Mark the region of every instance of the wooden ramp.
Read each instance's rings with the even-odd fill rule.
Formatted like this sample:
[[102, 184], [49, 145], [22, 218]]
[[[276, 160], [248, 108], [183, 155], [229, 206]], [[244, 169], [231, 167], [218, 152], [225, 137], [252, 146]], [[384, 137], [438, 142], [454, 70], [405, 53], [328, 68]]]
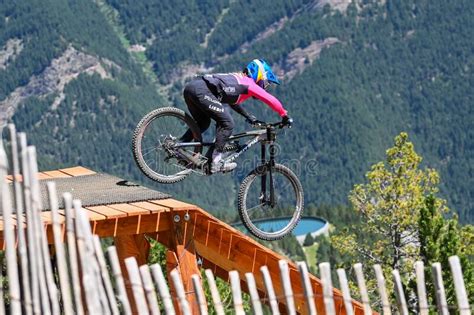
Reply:
[[[199, 268], [211, 269], [216, 275], [227, 281], [230, 270], [237, 270], [241, 279], [245, 279], [245, 273], [253, 273], [260, 296], [264, 298], [266, 294], [264, 280], [260, 271], [261, 266], [267, 266], [282, 310], [286, 303], [284, 289], [280, 274], [279, 261], [286, 258], [260, 244], [229, 225], [217, 219], [197, 206], [170, 198], [158, 200], [148, 200], [135, 202], [97, 205], [84, 208], [89, 217], [92, 232], [101, 237], [114, 237], [120, 260], [133, 255], [139, 264], [145, 263], [149, 247], [145, 237], [154, 238], [168, 248], [167, 258], [168, 272], [175, 268], [180, 270], [186, 291], [192, 292], [191, 274], [199, 273]], [[300, 275], [296, 263], [289, 261], [289, 272], [297, 313], [307, 313], [307, 307]], [[51, 179], [89, 175], [96, 173], [81, 166], [38, 173], [40, 179]], [[310, 279], [318, 314], [325, 314], [325, 309], [321, 281], [311, 274]], [[49, 244], [53, 243], [51, 211], [45, 211], [41, 213], [43, 223], [47, 233]], [[337, 314], [346, 314], [342, 294], [339, 290], [333, 289], [334, 301]], [[363, 305], [356, 301], [352, 301], [353, 313], [363, 314]], [[21, 219], [14, 216], [15, 227], [25, 227], [25, 220], [23, 215]], [[65, 237], [65, 221], [64, 210], [60, 210], [63, 235], [63, 242]], [[241, 280], [242, 290], [249, 292], [245, 280]], [[3, 232], [1, 233], [0, 245], [4, 248]], [[187, 295], [188, 300], [193, 303], [194, 295]], [[0, 222], [0, 229], [3, 231], [3, 218]]]

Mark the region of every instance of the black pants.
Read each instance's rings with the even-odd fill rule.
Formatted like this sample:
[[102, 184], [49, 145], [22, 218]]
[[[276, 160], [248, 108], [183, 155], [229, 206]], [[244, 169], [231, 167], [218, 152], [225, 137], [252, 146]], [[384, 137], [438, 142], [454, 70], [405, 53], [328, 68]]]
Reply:
[[[197, 123], [202, 133], [209, 128], [212, 118], [216, 123], [216, 134], [215, 149], [218, 152], [222, 152], [226, 141], [232, 133], [234, 126], [234, 122], [230, 112], [229, 106], [222, 104], [210, 90], [204, 80], [200, 78], [192, 81], [187, 84], [184, 89], [183, 95], [188, 108], [191, 114]], [[182, 138], [183, 141], [191, 141], [193, 138], [192, 133], [189, 129]]]

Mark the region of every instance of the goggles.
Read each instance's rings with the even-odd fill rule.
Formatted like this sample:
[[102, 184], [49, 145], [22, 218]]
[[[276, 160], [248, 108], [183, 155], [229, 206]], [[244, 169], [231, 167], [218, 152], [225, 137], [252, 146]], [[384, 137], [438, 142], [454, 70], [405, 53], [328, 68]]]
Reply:
[[268, 80], [264, 79], [263, 79], [259, 81], [258, 80], [257, 85], [261, 87], [262, 89], [267, 90], [267, 89], [270, 85], [271, 84]]

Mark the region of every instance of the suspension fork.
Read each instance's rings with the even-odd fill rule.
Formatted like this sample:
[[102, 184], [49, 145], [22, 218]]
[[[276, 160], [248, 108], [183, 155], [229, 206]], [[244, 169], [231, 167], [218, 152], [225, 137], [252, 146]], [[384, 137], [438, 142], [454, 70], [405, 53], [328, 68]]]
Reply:
[[273, 143], [270, 146], [270, 159], [268, 164], [269, 166], [269, 171], [270, 191], [270, 205], [272, 208], [275, 207], [276, 203], [275, 196], [274, 188], [273, 173], [273, 169], [275, 165], [275, 147]]
[[[260, 200], [264, 203], [266, 204], [267, 203], [266, 196], [266, 174], [265, 172], [262, 176], [261, 181], [261, 189]], [[261, 147], [261, 164], [262, 166], [266, 164], [266, 147], [265, 143], [262, 142]]]

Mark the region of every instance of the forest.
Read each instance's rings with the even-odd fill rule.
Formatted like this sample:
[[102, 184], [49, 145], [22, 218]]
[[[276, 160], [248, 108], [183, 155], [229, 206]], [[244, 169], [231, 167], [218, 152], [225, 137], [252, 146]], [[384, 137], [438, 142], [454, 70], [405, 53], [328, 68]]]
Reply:
[[[1, 6], [0, 47], [12, 38], [20, 38], [25, 45], [20, 54], [4, 68], [0, 69], [0, 99], [7, 97], [14, 89], [27, 83], [30, 77], [40, 73], [69, 46], [119, 65], [112, 78], [105, 79], [83, 73], [65, 87], [66, 95], [61, 105], [52, 110], [48, 105], [57, 95], [53, 93], [47, 97], [31, 97], [18, 108], [13, 118], [19, 129], [29, 132], [32, 142], [40, 147], [41, 169], [79, 164], [134, 180], [197, 203], [215, 212], [234, 211], [236, 186], [249, 169], [240, 168], [234, 176], [217, 176], [205, 179], [198, 178], [170, 187], [155, 184], [145, 179], [132, 162], [129, 146], [131, 135], [141, 116], [155, 107], [172, 105], [184, 108], [181, 92], [185, 79], [202, 72], [238, 71], [255, 56], [265, 57], [282, 75], [283, 84], [271, 90], [281, 100], [295, 121], [295, 127], [279, 139], [283, 148], [279, 157], [282, 162], [301, 161], [301, 177], [306, 193], [307, 202], [322, 205], [348, 205], [347, 193], [373, 162], [380, 159], [393, 136], [402, 131], [408, 131], [424, 158], [423, 164], [439, 169], [442, 179], [441, 192], [464, 222], [473, 222], [473, 155], [472, 102], [474, 98], [472, 69], [473, 5], [471, 1], [458, 0], [447, 3], [427, 1], [364, 1], [351, 4], [345, 12], [315, 5], [310, 1], [275, 1], [270, 4], [254, 1], [184, 1], [177, 4], [165, 1], [99, 1], [92, 3], [55, 0], [41, 1], [28, 0], [15, 5], [6, 3]], [[287, 58], [293, 52], [327, 38], [337, 38], [338, 42], [324, 49], [314, 61], [306, 55], [304, 66], [290, 79], [284, 74], [293, 69]], [[276, 119], [264, 105], [250, 102], [244, 106], [260, 118]], [[132, 45], [142, 45], [146, 51], [138, 53], [127, 50]], [[311, 161], [314, 172], [305, 172], [305, 161]], [[244, 120], [236, 117], [238, 128], [246, 128]], [[251, 160], [254, 153], [248, 152], [246, 156]]]

